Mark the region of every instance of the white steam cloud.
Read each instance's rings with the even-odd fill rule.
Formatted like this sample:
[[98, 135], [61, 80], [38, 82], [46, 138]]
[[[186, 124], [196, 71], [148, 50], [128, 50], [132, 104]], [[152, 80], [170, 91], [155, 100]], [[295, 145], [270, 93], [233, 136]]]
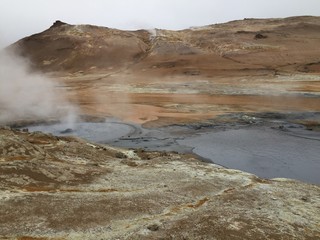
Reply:
[[0, 124], [8, 124], [21, 121], [30, 120], [59, 120], [65, 122], [71, 128], [77, 117], [77, 109], [67, 101], [61, 89], [58, 84], [42, 74], [31, 72], [27, 60], [14, 54], [10, 51], [4, 51], [0, 51]]

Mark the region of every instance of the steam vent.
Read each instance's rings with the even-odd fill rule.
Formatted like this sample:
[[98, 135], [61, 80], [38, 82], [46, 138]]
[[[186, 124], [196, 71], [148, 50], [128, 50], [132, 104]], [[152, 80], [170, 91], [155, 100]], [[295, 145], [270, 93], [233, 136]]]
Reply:
[[236, 239], [303, 240], [320, 239], [320, 47], [320, 17], [301, 16], [279, 19], [247, 19], [175, 31], [160, 29], [128, 31], [90, 25], [72, 25], [58, 20], [47, 30], [24, 38], [11, 45], [0, 53], [0, 217], [0, 239], [48, 239], [52, 240], [73, 239]]

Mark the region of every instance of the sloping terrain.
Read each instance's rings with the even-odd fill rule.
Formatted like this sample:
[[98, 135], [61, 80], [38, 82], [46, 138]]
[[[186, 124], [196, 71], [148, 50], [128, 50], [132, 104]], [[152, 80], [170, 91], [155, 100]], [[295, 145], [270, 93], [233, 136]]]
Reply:
[[319, 227], [320, 217], [320, 191], [319, 186], [305, 184], [297, 181], [280, 179], [274, 180], [260, 179], [253, 175], [234, 170], [225, 169], [212, 164], [203, 163], [191, 156], [166, 153], [121, 150], [86, 142], [75, 138], [57, 137], [40, 133], [33, 133], [14, 131], [4, 127], [0, 131], [0, 239], [274, 239], [318, 239], [320, 235]]
[[46, 31], [23, 39], [11, 46], [22, 55], [30, 59], [34, 68], [51, 74], [57, 82], [64, 83], [71, 101], [80, 106], [83, 113], [98, 116], [113, 116], [124, 120], [155, 125], [162, 125], [170, 123], [196, 121], [212, 118], [220, 114], [236, 112], [291, 112], [320, 111], [319, 91], [320, 87], [319, 71], [320, 53], [318, 46], [320, 42], [320, 17], [305, 16], [282, 19], [249, 19], [177, 31], [155, 29], [151, 30], [125, 31], [88, 25], [71, 25], [58, 21]]
[[78, 71], [102, 69], [108, 70], [114, 66], [123, 66], [134, 61], [147, 50], [149, 46], [144, 42], [148, 35], [147, 31], [140, 31], [134, 33], [88, 25], [70, 25], [57, 21], [54, 25], [44, 32], [30, 36], [16, 43], [18, 50], [22, 55], [31, 59], [34, 67], [39, 68], [45, 71]]
[[[59, 137], [39, 132], [30, 133], [27, 129], [21, 131], [0, 127], [0, 239], [7, 239], [309, 239], [320, 239], [320, 186], [287, 179], [263, 179], [251, 174], [202, 162], [192, 155], [158, 152], [146, 152], [142, 149], [125, 150], [92, 143], [73, 137]], [[67, 93], [67, 99], [79, 107], [83, 119], [89, 121], [100, 121], [109, 116], [132, 122], [139, 123], [149, 127], [170, 125], [177, 135], [184, 134], [174, 123], [196, 122], [182, 126], [194, 128], [195, 132], [220, 124], [222, 132], [228, 125], [244, 124], [256, 126], [257, 116], [271, 117], [281, 131], [287, 131], [282, 122], [290, 115], [281, 112], [295, 112], [294, 122], [307, 125], [308, 130], [318, 131], [319, 119], [303, 113], [320, 111], [320, 78], [319, 74], [320, 50], [320, 17], [305, 17], [280, 19], [249, 19], [177, 31], [155, 29], [151, 30], [125, 31], [88, 25], [72, 25], [57, 21], [48, 30], [25, 38], [12, 45], [10, 49], [29, 59], [33, 70], [41, 71], [57, 83], [57, 89]], [[142, 130], [130, 132], [129, 140], [140, 136]], [[233, 120], [231, 112], [236, 119], [239, 114], [241, 121]], [[298, 135], [302, 142], [307, 135]], [[57, 119], [49, 118], [52, 123]], [[72, 129], [63, 130], [72, 133]]]
[[220, 70], [241, 70], [245, 71], [256, 70], [274, 71], [287, 67], [296, 70], [318, 72], [320, 50], [316, 47], [319, 43], [320, 35], [320, 17], [296, 17], [284, 19], [250, 19], [178, 31], [172, 31], [156, 29], [148, 31], [144, 30], [136, 31], [125, 31], [88, 25], [71, 25], [58, 21], [50, 28], [43, 32], [23, 39], [16, 43], [23, 55], [29, 57], [37, 67], [46, 71], [64, 70], [68, 71], [109, 70], [114, 67], [127, 66], [137, 63], [139, 68], [143, 65], [150, 68], [166, 69], [167, 73], [195, 74], [203, 72], [208, 73]]

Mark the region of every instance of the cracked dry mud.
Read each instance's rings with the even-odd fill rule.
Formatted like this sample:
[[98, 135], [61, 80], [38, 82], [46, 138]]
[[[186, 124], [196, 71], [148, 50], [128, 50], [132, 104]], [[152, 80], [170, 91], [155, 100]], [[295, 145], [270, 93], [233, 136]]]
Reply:
[[0, 239], [7, 239], [316, 239], [320, 238], [320, 187], [296, 181], [283, 179], [265, 180], [241, 171], [225, 169], [216, 165], [204, 163], [196, 159], [191, 155], [182, 155], [171, 153], [147, 152], [140, 150], [126, 150], [113, 148], [103, 145], [92, 144], [80, 139], [68, 137], [57, 137], [40, 133], [30, 133], [1, 128], [0, 133]]

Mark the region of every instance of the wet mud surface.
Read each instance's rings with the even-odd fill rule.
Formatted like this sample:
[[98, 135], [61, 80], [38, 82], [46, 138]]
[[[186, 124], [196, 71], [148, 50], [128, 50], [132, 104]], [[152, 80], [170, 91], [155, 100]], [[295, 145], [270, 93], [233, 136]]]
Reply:
[[291, 135], [290, 132], [283, 132], [265, 127], [267, 128], [255, 128], [231, 130], [220, 132], [203, 134], [180, 141], [181, 144], [193, 147], [193, 152], [216, 163], [229, 168], [233, 168], [252, 173], [264, 178], [276, 178], [280, 177], [297, 179], [312, 183], [320, 183], [319, 171], [320, 169], [320, 162], [319, 158], [320, 154], [320, 137], [316, 138], [307, 138], [296, 135]]
[[266, 113], [246, 114], [242, 113], [222, 116], [205, 122], [173, 125], [159, 128], [146, 128], [137, 124], [126, 123], [115, 119], [108, 119], [104, 122], [83, 122], [77, 123], [71, 129], [63, 124], [41, 125], [28, 127], [30, 131], [40, 131], [52, 133], [56, 135], [75, 135], [93, 142], [107, 144], [118, 147], [141, 149], [152, 151], [160, 151], [184, 153], [194, 153], [204, 160], [218, 164], [227, 168], [236, 169], [252, 173], [263, 178], [290, 178], [320, 185], [320, 132], [317, 128], [311, 129], [299, 123], [311, 120], [319, 123], [320, 113], [293, 113], [289, 114], [273, 113]]

